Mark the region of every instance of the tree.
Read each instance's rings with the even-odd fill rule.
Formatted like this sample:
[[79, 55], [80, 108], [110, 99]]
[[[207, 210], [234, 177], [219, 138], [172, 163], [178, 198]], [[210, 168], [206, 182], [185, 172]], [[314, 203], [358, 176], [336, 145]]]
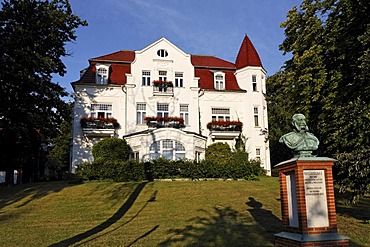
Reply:
[[226, 164], [229, 162], [232, 155], [232, 152], [230, 146], [226, 143], [217, 142], [208, 146], [206, 149], [205, 156], [205, 160], [210, 162], [213, 163], [222, 164]]
[[33, 136], [29, 134], [35, 131], [42, 134], [47, 140], [58, 135], [58, 128], [63, 119], [66, 119], [68, 104], [61, 99], [68, 94], [60, 85], [51, 81], [53, 73], [62, 76], [67, 72], [61, 58], [69, 55], [64, 47], [66, 43], [76, 40], [75, 30], [80, 26], [84, 26], [88, 24], [72, 13], [71, 7], [68, 0], [5, 0], [2, 4], [0, 19], [0, 42], [1, 60], [0, 81], [0, 117], [3, 121], [1, 127], [7, 136], [16, 136], [17, 145], [21, 147], [18, 153], [7, 154], [7, 174], [13, 172], [14, 166], [12, 160], [14, 155], [22, 155], [22, 157], [32, 157], [40, 154], [28, 153], [32, 150], [23, 147], [30, 146]]
[[[368, 127], [370, 120], [370, 85], [369, 81], [370, 65], [370, 15], [370, 2], [366, 0], [304, 0], [299, 7], [295, 7], [288, 12], [287, 19], [281, 26], [285, 29], [285, 39], [280, 47], [284, 54], [291, 53], [292, 57], [286, 62], [282, 71], [269, 78], [267, 84], [269, 96], [268, 100], [270, 113], [270, 142], [272, 146], [277, 145], [277, 141], [286, 127], [280, 125], [289, 122], [293, 113], [304, 113], [309, 120], [310, 131], [314, 133], [320, 139], [319, 155], [326, 156], [339, 157], [345, 153], [358, 157], [357, 152], [370, 149], [370, 131]], [[337, 165], [337, 169], [342, 175], [337, 177], [342, 186], [346, 182], [339, 180], [349, 174], [344, 165]], [[369, 190], [368, 186], [357, 186], [346, 186], [358, 194], [362, 194]], [[273, 157], [278, 148], [271, 147]], [[358, 180], [359, 184], [365, 180]]]
[[92, 153], [95, 161], [114, 162], [127, 161], [131, 152], [131, 148], [124, 139], [112, 138], [104, 138], [94, 145], [92, 149]]

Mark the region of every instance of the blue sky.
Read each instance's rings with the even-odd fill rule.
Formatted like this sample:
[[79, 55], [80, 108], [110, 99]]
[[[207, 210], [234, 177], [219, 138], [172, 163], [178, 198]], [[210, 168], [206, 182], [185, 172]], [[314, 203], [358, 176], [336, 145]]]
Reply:
[[79, 79], [79, 71], [87, 67], [89, 59], [121, 50], [140, 50], [163, 36], [186, 53], [194, 54], [213, 55], [231, 62], [234, 62], [245, 34], [249, 36], [261, 58], [264, 67], [268, 75], [272, 75], [277, 72], [288, 58], [277, 48], [284, 39], [284, 30], [279, 26], [281, 22], [285, 21], [288, 10], [294, 6], [300, 4], [300, 0], [178, 0], [70, 0], [73, 12], [89, 23], [88, 27], [81, 27], [76, 31], [77, 37], [76, 42], [67, 44], [66, 47], [71, 56], [62, 58], [67, 68], [67, 74], [63, 77], [55, 76], [54, 81], [60, 83], [70, 94], [72, 90], [70, 83]]

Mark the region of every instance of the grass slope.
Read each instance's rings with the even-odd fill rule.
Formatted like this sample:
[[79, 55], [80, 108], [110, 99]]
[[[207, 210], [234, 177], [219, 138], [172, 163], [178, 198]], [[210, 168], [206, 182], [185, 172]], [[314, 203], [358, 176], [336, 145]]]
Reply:
[[[273, 246], [273, 234], [281, 231], [279, 191], [278, 179], [265, 177], [258, 181], [180, 181], [172, 182], [158, 181], [150, 183], [126, 183], [94, 182], [75, 185], [64, 182], [57, 182], [15, 186], [10, 188], [0, 186], [0, 246]], [[370, 217], [370, 198], [368, 197], [355, 206], [346, 206], [340, 197], [337, 204], [339, 233], [351, 237], [353, 246], [370, 246], [370, 225], [367, 221]]]

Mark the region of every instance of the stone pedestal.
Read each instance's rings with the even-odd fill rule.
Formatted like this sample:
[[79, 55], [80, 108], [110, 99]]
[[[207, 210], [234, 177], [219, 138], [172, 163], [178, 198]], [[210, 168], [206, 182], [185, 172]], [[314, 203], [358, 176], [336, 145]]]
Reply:
[[275, 234], [275, 246], [349, 246], [349, 237], [337, 234], [337, 225], [332, 170], [335, 160], [323, 157], [298, 157], [281, 163], [276, 166], [279, 172], [283, 232]]

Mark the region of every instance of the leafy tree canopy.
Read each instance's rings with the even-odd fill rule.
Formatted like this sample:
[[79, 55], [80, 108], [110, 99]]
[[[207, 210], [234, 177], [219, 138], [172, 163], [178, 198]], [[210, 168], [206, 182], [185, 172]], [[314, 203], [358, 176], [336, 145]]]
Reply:
[[[272, 155], [274, 162], [291, 157], [282, 152], [277, 139], [285, 132], [290, 131], [290, 124], [293, 113], [303, 113], [308, 118], [310, 130], [320, 139], [319, 155], [335, 157], [366, 157], [356, 154], [361, 150], [370, 150], [370, 128], [368, 128], [370, 117], [370, 4], [369, 0], [304, 0], [299, 7], [294, 7], [288, 12], [286, 21], [280, 25], [285, 29], [285, 39], [280, 47], [284, 54], [292, 54], [291, 58], [287, 60], [282, 70], [271, 77], [267, 79], [270, 125], [270, 136]], [[352, 184], [349, 188], [361, 194], [366, 192], [362, 183], [370, 181], [365, 179]], [[343, 176], [346, 165], [337, 166]], [[360, 169], [357, 175], [363, 177], [366, 169]], [[351, 154], [350, 156], [340, 156], [344, 153]], [[367, 178], [370, 175], [367, 170]]]
[[[38, 155], [29, 153], [29, 149], [21, 149], [26, 146], [32, 146], [31, 133], [36, 131], [44, 136], [46, 141], [59, 134], [58, 127], [68, 113], [68, 104], [61, 99], [68, 94], [60, 85], [51, 81], [53, 73], [62, 76], [67, 72], [61, 58], [69, 55], [64, 47], [66, 43], [76, 40], [75, 30], [80, 26], [84, 26], [88, 24], [73, 13], [68, 0], [6, 0], [1, 3], [0, 22], [0, 50], [1, 54], [0, 65], [0, 122], [1, 136], [16, 136], [12, 139], [17, 142], [19, 153], [14, 151], [15, 144], [9, 143], [7, 147], [15, 152], [3, 155], [12, 156], [24, 156], [24, 158]], [[9, 172], [15, 167], [9, 167]]]

